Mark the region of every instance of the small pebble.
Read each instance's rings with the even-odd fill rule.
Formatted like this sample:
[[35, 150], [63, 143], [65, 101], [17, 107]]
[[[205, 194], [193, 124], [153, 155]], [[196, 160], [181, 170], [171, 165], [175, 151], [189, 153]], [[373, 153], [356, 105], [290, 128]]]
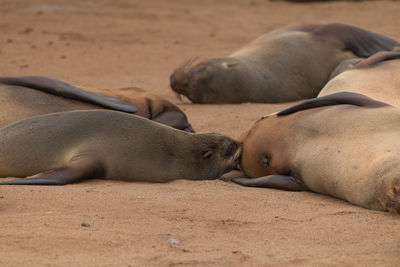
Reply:
[[170, 238], [169, 241], [171, 244], [176, 245], [180, 243], [180, 241], [174, 238]]
[[84, 227], [90, 227], [90, 223], [85, 221], [81, 223], [81, 226]]

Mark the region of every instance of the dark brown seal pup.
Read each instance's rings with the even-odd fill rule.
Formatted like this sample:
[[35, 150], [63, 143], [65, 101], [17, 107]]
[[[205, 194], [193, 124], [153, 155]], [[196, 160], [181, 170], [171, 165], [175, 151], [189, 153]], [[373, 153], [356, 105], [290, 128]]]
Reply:
[[347, 91], [362, 94], [372, 98], [400, 108], [400, 51], [386, 51], [384, 52], [379, 52], [368, 58], [359, 62], [349, 69], [340, 74], [328, 82], [324, 87], [319, 94], [319, 96], [323, 96], [343, 91]]
[[77, 111], [56, 113], [30, 118], [0, 129], [0, 177], [22, 177], [31, 176], [30, 178], [3, 182], [2, 184], [42, 185], [61, 185], [80, 181], [86, 179], [93, 178], [116, 179], [134, 181], [140, 181], [163, 182], [175, 179], [215, 179], [237, 166], [241, 151], [241, 146], [237, 141], [222, 135], [211, 133], [196, 134], [178, 130], [137, 116], [115, 111], [101, 110]]
[[261, 102], [271, 103], [292, 101], [315, 97], [326, 83], [334, 69], [342, 62], [354, 58], [367, 57], [381, 50], [391, 50], [400, 43], [384, 36], [352, 26], [340, 24], [329, 24], [325, 25], [301, 25], [279, 29], [262, 36], [243, 48], [227, 57], [214, 59], [197, 64], [193, 67], [189, 64], [177, 69], [170, 77], [172, 89], [177, 93], [185, 95], [194, 103], [228, 103]]
[[366, 208], [378, 210], [400, 212], [400, 110], [394, 107], [359, 94], [343, 92], [309, 100], [277, 113], [262, 118], [254, 123], [244, 132], [240, 138], [243, 143], [243, 152], [240, 164], [241, 169], [247, 176], [260, 178], [233, 178], [234, 182], [248, 186], [278, 188], [288, 190], [308, 190], [337, 197]]
[[4, 126], [17, 121], [31, 117], [50, 113], [75, 110], [96, 109], [106, 108], [135, 114], [178, 129], [189, 131], [193, 131], [185, 114], [175, 105], [163, 98], [139, 88], [129, 87], [131, 88], [106, 89], [84, 88], [90, 91], [51, 78], [38, 76], [26, 76], [24, 77], [0, 77], [0, 104], [2, 108], [0, 114], [0, 127]]

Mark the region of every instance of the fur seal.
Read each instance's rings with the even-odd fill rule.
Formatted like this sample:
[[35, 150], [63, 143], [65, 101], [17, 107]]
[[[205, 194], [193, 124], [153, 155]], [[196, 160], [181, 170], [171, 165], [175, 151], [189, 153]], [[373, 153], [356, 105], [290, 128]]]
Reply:
[[260, 178], [235, 178], [231, 181], [247, 186], [276, 188], [288, 190], [308, 190], [336, 197], [366, 208], [377, 210], [400, 212], [400, 141], [399, 137], [400, 127], [400, 110], [387, 104], [356, 93], [343, 92], [308, 100], [275, 114], [264, 117], [252, 124], [238, 139], [243, 142], [243, 150], [240, 165], [241, 169], [247, 176]]
[[4, 126], [17, 121], [31, 117], [50, 113], [66, 111], [92, 109], [100, 109], [105, 108], [125, 112], [132, 113], [175, 128], [188, 131], [193, 132], [186, 116], [178, 107], [165, 99], [139, 88], [129, 87], [130, 88], [107, 89], [85, 88], [90, 91], [51, 78], [39, 76], [25, 76], [23, 77], [0, 77], [0, 104], [2, 108], [0, 115], [0, 127]]
[[141, 181], [164, 182], [176, 179], [215, 179], [237, 166], [241, 152], [241, 144], [229, 137], [213, 133], [190, 133], [172, 128], [141, 117], [120, 112], [105, 110], [91, 110], [54, 113], [27, 119], [0, 129], [0, 177], [30, 177], [28, 178], [2, 182], [1, 184], [38, 185], [62, 185], [92, 178], [116, 179], [132, 181]]
[[399, 45], [397, 41], [363, 29], [352, 26], [340, 24], [329, 24], [325, 25], [305, 25], [293, 26], [276, 30], [260, 37], [246, 46], [227, 57], [213, 59], [191, 66], [191, 62], [180, 67], [173, 72], [170, 78], [171, 87], [176, 93], [185, 95], [194, 103], [232, 103], [255, 102], [269, 103], [286, 102], [315, 97], [326, 83], [334, 69], [343, 61], [355, 58], [364, 58], [382, 50], [390, 50]]
[[390, 104], [400, 108], [400, 51], [386, 51], [384, 52], [379, 52], [370, 57], [359, 62], [349, 69], [343, 72], [328, 82], [324, 87], [319, 94], [319, 96], [323, 96], [343, 91], [359, 93], [380, 101]]

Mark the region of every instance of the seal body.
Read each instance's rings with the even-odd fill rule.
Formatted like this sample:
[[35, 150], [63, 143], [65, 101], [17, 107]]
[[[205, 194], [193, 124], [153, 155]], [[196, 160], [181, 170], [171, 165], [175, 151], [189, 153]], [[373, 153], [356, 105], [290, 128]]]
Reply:
[[241, 148], [239, 143], [228, 137], [213, 133], [195, 134], [174, 129], [137, 116], [115, 111], [92, 110], [94, 111], [75, 111], [49, 114], [24, 120], [0, 129], [0, 177], [22, 177], [36, 175], [30, 178], [5, 182], [1, 184], [64, 184], [90, 178], [119, 179], [133, 181], [153, 181], [162, 182], [177, 179], [214, 179], [233, 168], [238, 164]]
[[246, 46], [227, 57], [212, 59], [193, 66], [187, 64], [177, 69], [170, 77], [171, 87], [176, 93], [185, 95], [194, 103], [225, 103], [264, 102], [268, 103], [285, 102], [315, 97], [326, 83], [334, 69], [343, 71], [348, 64], [342, 64], [340, 69], [336, 69], [342, 62], [354, 59], [367, 57], [381, 50], [391, 50], [400, 43], [378, 34], [355, 27], [341, 24], [329, 24], [327, 25], [302, 25], [289, 27], [276, 30], [260, 37]]
[[292, 109], [265, 117], [255, 122], [244, 132], [240, 138], [243, 143], [243, 153], [240, 165], [243, 172], [250, 177], [260, 177], [252, 179], [240, 178], [232, 180], [238, 183], [249, 186], [269, 187], [290, 190], [308, 190], [336, 197], [366, 208], [378, 210], [400, 212], [400, 142], [399, 138], [400, 126], [400, 111], [396, 108], [358, 94], [340, 93], [319, 98], [300, 104]]
[[318, 95], [323, 96], [343, 91], [358, 93], [363, 94], [377, 100], [385, 102], [400, 108], [400, 52], [390, 51], [392, 52], [380, 52], [360, 62], [353, 67], [343, 72], [328, 82]]
[[139, 88], [132, 87], [111, 89], [85, 88], [74, 86], [51, 78], [38, 76], [25, 76], [23, 77], [0, 77], [0, 104], [2, 107], [0, 114], [0, 127], [4, 126], [17, 121], [31, 117], [50, 113], [76, 110], [99, 109], [112, 109], [135, 114], [181, 130], [193, 131], [184, 112], [168, 100]]

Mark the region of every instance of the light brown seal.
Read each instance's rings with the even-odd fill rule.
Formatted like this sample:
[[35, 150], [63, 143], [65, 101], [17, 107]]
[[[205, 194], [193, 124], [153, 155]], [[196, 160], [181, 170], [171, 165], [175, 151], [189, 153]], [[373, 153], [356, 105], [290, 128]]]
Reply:
[[380, 101], [390, 104], [397, 107], [400, 107], [400, 52], [393, 51], [389, 52], [379, 52], [368, 58], [361, 61], [353, 67], [343, 72], [328, 82], [324, 87], [319, 94], [319, 96], [323, 96], [343, 91], [359, 93]]
[[67, 83], [46, 77], [36, 76], [26, 76], [24, 77], [0, 77], [0, 104], [2, 108], [0, 114], [0, 127], [4, 126], [17, 121], [31, 117], [50, 113], [75, 110], [98, 109], [106, 108], [135, 114], [178, 129], [189, 131], [193, 131], [189, 123], [186, 115], [176, 105], [161, 97], [139, 88], [130, 87], [126, 88], [108, 89], [86, 88], [90, 91], [85, 90], [81, 87], [74, 86]]
[[190, 133], [172, 128], [141, 117], [120, 112], [104, 110], [93, 110], [89, 111], [76, 111], [56, 113], [30, 118], [0, 129], [0, 177], [21, 177], [32, 176], [28, 178], [4, 182], [0, 184], [44, 185], [62, 185], [92, 178], [117, 179], [133, 181], [141, 181], [164, 182], [176, 179], [215, 179], [237, 166], [241, 151], [241, 145], [229, 137], [212, 133]]
[[325, 25], [300, 25], [279, 29], [262, 36], [236, 52], [225, 58], [218, 58], [203, 62], [194, 66], [186, 65], [177, 69], [170, 77], [171, 87], [176, 93], [185, 95], [194, 103], [228, 103], [261, 102], [271, 103], [292, 101], [315, 97], [326, 83], [334, 69], [342, 62], [354, 58], [367, 57], [381, 50], [391, 50], [400, 43], [381, 35], [352, 26], [340, 24], [329, 24]]
[[234, 182], [248, 186], [278, 188], [288, 190], [308, 190], [337, 197], [363, 207], [378, 210], [400, 212], [400, 110], [394, 107], [359, 94], [343, 92], [309, 100], [277, 113], [262, 118], [254, 123], [244, 132], [240, 138], [243, 143], [243, 152], [240, 164], [241, 169], [247, 176], [260, 178], [233, 178]]

